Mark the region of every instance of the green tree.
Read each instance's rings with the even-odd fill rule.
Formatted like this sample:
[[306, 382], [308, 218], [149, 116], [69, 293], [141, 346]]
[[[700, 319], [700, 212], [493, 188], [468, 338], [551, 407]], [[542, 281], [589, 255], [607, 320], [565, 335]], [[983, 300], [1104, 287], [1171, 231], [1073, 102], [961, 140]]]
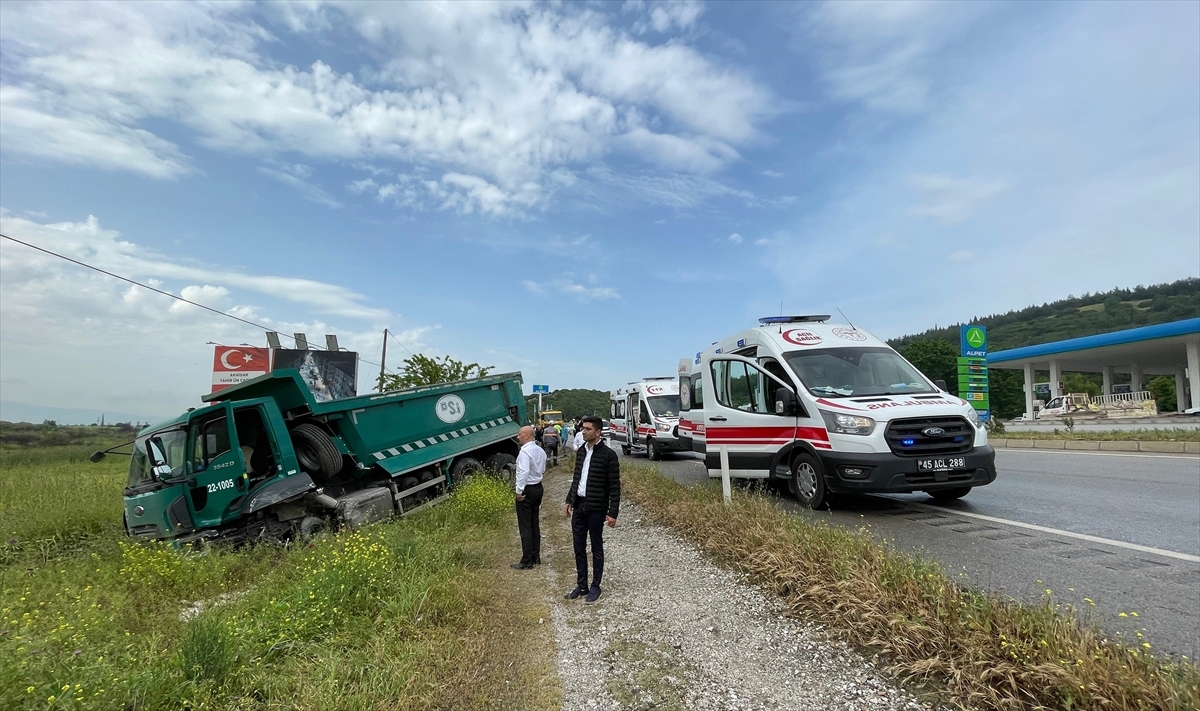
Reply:
[[[587, 415], [596, 415], [605, 419], [609, 419], [609, 394], [604, 391], [588, 389], [560, 389], [542, 396], [543, 408], [547, 410], [560, 410], [563, 414], [564, 420], [570, 420]], [[534, 418], [537, 408], [537, 395], [526, 396], [526, 408], [530, 418]]]
[[1063, 374], [1064, 393], [1087, 393], [1090, 397], [1095, 397], [1100, 395], [1102, 391], [1102, 386], [1100, 376], [1089, 373], [1084, 373], [1072, 372]]
[[453, 382], [487, 376], [495, 366], [481, 366], [477, 363], [465, 364], [446, 355], [440, 359], [428, 357], [421, 354], [416, 354], [403, 361], [400, 374], [383, 374], [376, 379], [379, 392]]
[[953, 394], [957, 394], [957, 353], [953, 346], [943, 340], [937, 339], [912, 340], [900, 350], [901, 354], [931, 380], [945, 380], [947, 391]]
[[1176, 408], [1176, 402], [1175, 379], [1173, 376], [1159, 376], [1149, 380], [1146, 384], [1146, 388], [1152, 395], [1160, 412], [1173, 412]]

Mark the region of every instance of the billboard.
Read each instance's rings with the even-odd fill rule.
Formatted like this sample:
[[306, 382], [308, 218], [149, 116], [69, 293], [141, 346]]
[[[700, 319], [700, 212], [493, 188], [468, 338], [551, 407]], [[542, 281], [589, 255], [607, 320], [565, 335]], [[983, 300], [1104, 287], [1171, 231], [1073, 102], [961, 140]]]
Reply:
[[270, 370], [270, 358], [268, 349], [242, 346], [231, 346], [217, 345], [214, 350], [214, 360], [212, 378], [212, 394], [219, 391], [265, 374]]
[[356, 396], [358, 353], [343, 351], [322, 351], [283, 349], [275, 349], [272, 370], [291, 368], [297, 369], [317, 401], [320, 402]]

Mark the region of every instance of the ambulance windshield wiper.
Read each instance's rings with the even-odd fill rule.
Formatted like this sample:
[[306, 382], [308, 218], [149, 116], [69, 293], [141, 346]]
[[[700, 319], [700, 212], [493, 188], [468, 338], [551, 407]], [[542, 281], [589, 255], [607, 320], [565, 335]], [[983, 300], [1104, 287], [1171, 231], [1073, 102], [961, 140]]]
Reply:
[[829, 386], [818, 386], [810, 388], [812, 392], [823, 395], [835, 397], [848, 397], [853, 394], [853, 390], [849, 390], [841, 389]]

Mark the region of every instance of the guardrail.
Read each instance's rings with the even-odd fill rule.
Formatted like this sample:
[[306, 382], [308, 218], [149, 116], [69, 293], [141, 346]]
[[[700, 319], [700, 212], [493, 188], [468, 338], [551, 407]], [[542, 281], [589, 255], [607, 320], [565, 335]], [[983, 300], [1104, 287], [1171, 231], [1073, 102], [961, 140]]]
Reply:
[[1153, 400], [1153, 395], [1148, 391], [1137, 391], [1139, 392], [1121, 393], [1116, 393], [1108, 395], [1103, 395], [1092, 399], [1091, 402], [1102, 407], [1108, 405], [1116, 405], [1119, 403], [1137, 403], [1139, 407], [1144, 402], [1148, 400]]
[[1004, 438], [989, 438], [989, 444], [997, 448], [1094, 451], [1133, 452], [1189, 454], [1200, 454], [1200, 442], [1152, 440], [1142, 441], [1063, 440], [1021, 439], [1016, 437]]

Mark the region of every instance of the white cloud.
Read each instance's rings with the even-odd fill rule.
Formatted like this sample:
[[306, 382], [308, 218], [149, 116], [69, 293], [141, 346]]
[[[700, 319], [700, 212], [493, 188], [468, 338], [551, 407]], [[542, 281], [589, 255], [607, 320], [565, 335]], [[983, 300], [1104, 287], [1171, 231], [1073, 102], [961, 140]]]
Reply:
[[525, 289], [538, 296], [546, 296], [546, 291], [543, 286], [536, 282], [528, 280], [525, 280], [521, 282]]
[[543, 283], [527, 280], [521, 282], [525, 289], [536, 296], [546, 296], [552, 291], [574, 298], [579, 301], [586, 302], [598, 299], [602, 300], [619, 298], [619, 293], [613, 288], [599, 285], [597, 275], [588, 275], [581, 284], [572, 273], [562, 277], [556, 278]]
[[268, 167], [260, 166], [257, 171], [295, 189], [308, 201], [331, 208], [342, 208], [341, 204], [324, 190], [306, 181], [295, 173]]
[[950, 261], [961, 262], [969, 260], [973, 258], [974, 254], [972, 251], [964, 249], [959, 249], [951, 253], [948, 258]]
[[[0, 347], [0, 388], [6, 400], [50, 406], [90, 408], [170, 416], [193, 404], [210, 388], [213, 347], [207, 342], [265, 344], [263, 331], [2, 239], [0, 243], [0, 323], [4, 324]], [[337, 333], [342, 346], [361, 353], [364, 361], [378, 361], [383, 326], [397, 317], [356, 303], [362, 298], [336, 285], [251, 274], [232, 274], [156, 254], [101, 227], [94, 217], [83, 223], [38, 224], [14, 217], [0, 209], [0, 229], [5, 234], [142, 281], [223, 312], [263, 324], [282, 333], [305, 332], [318, 339], [322, 333]], [[335, 301], [332, 311], [358, 310], [357, 318], [340, 318], [340, 324], [304, 315], [313, 299], [301, 297], [304, 290]], [[396, 335], [409, 349], [423, 349], [432, 326], [406, 326]], [[360, 364], [360, 390], [366, 390], [378, 366]], [[268, 285], [259, 291], [251, 290], [257, 280]], [[361, 316], [379, 316], [379, 325]]]
[[937, 61], [939, 53], [954, 41], [962, 30], [995, 9], [987, 3], [946, 3], [894, 0], [885, 3], [841, 2], [828, 1], [814, 6], [805, 6], [800, 24], [801, 44], [812, 51], [821, 69], [821, 77], [834, 97], [841, 100], [859, 102], [872, 109], [895, 113], [911, 113], [925, 110], [934, 91], [937, 70], [944, 64]]
[[[178, 146], [151, 132], [158, 121], [185, 127], [184, 138], [218, 151], [270, 157], [292, 154], [315, 166], [331, 161], [395, 162], [433, 166], [440, 178], [411, 195], [411, 206], [499, 215], [527, 209], [548, 199], [559, 185], [556, 171], [620, 150], [652, 167], [708, 173], [738, 159], [737, 147], [759, 140], [759, 123], [778, 109], [769, 92], [746, 75], [716, 63], [680, 41], [649, 45], [613, 27], [607, 14], [579, 6], [466, 3], [251, 5], [230, 4], [126, 5], [53, 3], [3, 4], [0, 34], [6, 50], [2, 122], [6, 151], [37, 160], [79, 163], [161, 177], [178, 176], [192, 169]], [[289, 66], [270, 56], [276, 33], [301, 32], [318, 40], [355, 31], [383, 63], [363, 66], [360, 79], [319, 60], [306, 67]], [[649, 17], [663, 31], [692, 27], [703, 8], [693, 2], [650, 6]], [[273, 165], [265, 173], [298, 189], [308, 200], [332, 206], [337, 202], [301, 173]]]
[[1005, 191], [1008, 186], [1004, 181], [952, 178], [944, 174], [910, 175], [907, 180], [910, 186], [922, 194], [925, 199], [924, 204], [907, 209], [909, 214], [920, 217], [929, 217], [945, 224], [957, 224], [972, 217], [989, 202]]
[[736, 244], [741, 244], [744, 238], [739, 233], [733, 233], [726, 238], [729, 243]]
[[761, 174], [767, 177], [776, 178], [784, 177], [784, 173], [777, 171], [768, 169], [768, 170], [761, 171]]

